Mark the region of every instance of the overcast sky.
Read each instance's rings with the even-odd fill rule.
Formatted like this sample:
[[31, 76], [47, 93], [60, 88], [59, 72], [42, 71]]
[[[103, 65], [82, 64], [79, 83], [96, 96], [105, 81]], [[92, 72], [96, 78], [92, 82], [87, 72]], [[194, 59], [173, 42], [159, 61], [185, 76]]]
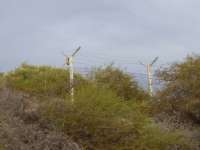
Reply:
[[0, 0], [0, 71], [6, 71], [14, 68], [24, 61], [33, 64], [47, 64], [57, 66], [62, 66], [64, 59], [61, 53], [62, 51], [69, 55], [78, 45], [83, 47], [76, 57], [76, 66], [80, 68], [93, 65], [99, 65], [114, 61], [117, 64], [122, 67], [126, 67], [132, 70], [140, 70], [140, 66], [136, 64], [139, 60], [148, 63], [156, 56], [160, 57], [158, 64], [182, 60], [187, 54], [196, 53], [200, 53], [200, 0]]

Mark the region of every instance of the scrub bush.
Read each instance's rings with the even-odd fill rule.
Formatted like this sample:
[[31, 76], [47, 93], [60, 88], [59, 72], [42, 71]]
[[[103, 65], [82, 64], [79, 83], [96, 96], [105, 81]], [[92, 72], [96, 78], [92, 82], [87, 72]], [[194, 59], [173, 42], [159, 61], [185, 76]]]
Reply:
[[[178, 147], [182, 150], [189, 149], [184, 138], [181, 134], [167, 132], [169, 131], [161, 130], [144, 112], [144, 103], [141, 102], [144, 95], [140, 96], [141, 92], [137, 86], [136, 82], [131, 80], [130, 76], [124, 74], [118, 70], [113, 70], [113, 68], [109, 68], [105, 70], [109, 75], [104, 78], [104, 72], [102, 75], [102, 79], [100, 73], [95, 79], [95, 81], [91, 80], [87, 80], [76, 74], [76, 78], [77, 84], [75, 84], [76, 92], [74, 100], [74, 103], [72, 103], [68, 94], [66, 94], [68, 90], [67, 86], [68, 84], [68, 74], [66, 70], [45, 66], [34, 66], [23, 64], [22, 66], [11, 72], [6, 76], [7, 82], [7, 86], [28, 93], [34, 94], [40, 97], [39, 104], [39, 109], [41, 120], [55, 126], [59, 130], [65, 133], [81, 145], [88, 150], [162, 150], [172, 150]], [[110, 74], [114, 74], [115, 77], [113, 82]], [[119, 77], [123, 82], [118, 82], [117, 77]], [[124, 95], [119, 95], [122, 89]], [[130, 99], [136, 99], [136, 101], [128, 101]], [[115, 84], [119, 84], [120, 86], [116, 86]]]
[[183, 150], [189, 148], [184, 138], [180, 134], [172, 133], [166, 131], [162, 131], [153, 121], [140, 111], [137, 103], [133, 103], [125, 102], [123, 100], [110, 90], [106, 89], [99, 88], [99, 87], [94, 85], [90, 86], [86, 86], [79, 89], [76, 95], [73, 105], [68, 98], [62, 101], [48, 101], [43, 105], [42, 112], [44, 119], [54, 123], [57, 127], [83, 146], [85, 149], [92, 150], [153, 150], [171, 150], [178, 146]]
[[174, 64], [169, 67], [164, 69], [159, 72], [158, 73], [158, 77], [165, 82], [163, 89], [158, 92], [157, 95], [159, 101], [157, 105], [159, 110], [162, 111], [169, 112], [167, 113], [177, 112], [181, 113], [182, 119], [190, 119], [197, 123], [200, 123], [200, 56], [195, 55], [193, 56], [188, 56], [185, 60], [184, 62]]
[[[7, 78], [7, 84], [14, 89], [15, 89], [30, 93], [40, 95], [50, 96], [65, 97], [70, 90], [69, 79], [69, 71], [64, 69], [51, 67], [49, 66], [35, 66], [26, 64], [22, 64], [21, 66], [14, 71], [8, 73]], [[80, 86], [84, 83], [86, 83], [86, 80], [81, 77], [80, 75], [76, 74], [75, 77], [75, 87]]]
[[104, 88], [108, 88], [114, 91], [119, 96], [125, 100], [136, 100], [141, 101], [149, 99], [149, 97], [147, 93], [140, 87], [134, 78], [134, 77], [123, 71], [111, 65], [109, 65], [107, 66], [98, 68], [93, 70], [90, 75], [92, 80], [96, 82], [99, 86], [103, 86]]

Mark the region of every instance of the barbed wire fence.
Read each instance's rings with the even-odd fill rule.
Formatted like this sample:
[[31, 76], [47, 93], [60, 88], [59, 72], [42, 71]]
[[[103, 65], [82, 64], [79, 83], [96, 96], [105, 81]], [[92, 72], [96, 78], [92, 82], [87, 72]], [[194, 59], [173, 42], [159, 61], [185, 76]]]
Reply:
[[[119, 68], [127, 73], [131, 76], [138, 82], [140, 86], [146, 90], [148, 90], [148, 75], [146, 69], [143, 68], [139, 62], [140, 61], [134, 61], [129, 57], [115, 57], [111, 58], [102, 54], [97, 54], [92, 57], [89, 57], [85, 54], [81, 54], [81, 56], [78, 56], [74, 63], [74, 71], [84, 76], [88, 76], [91, 72], [93, 68], [97, 68], [109, 65], [110, 64], [114, 64], [114, 66]], [[159, 70], [165, 66], [169, 64], [156, 64], [153, 70], [152, 79], [153, 77], [153, 88], [155, 92], [159, 90], [163, 85], [163, 81], [158, 78], [155, 72], [157, 70]]]

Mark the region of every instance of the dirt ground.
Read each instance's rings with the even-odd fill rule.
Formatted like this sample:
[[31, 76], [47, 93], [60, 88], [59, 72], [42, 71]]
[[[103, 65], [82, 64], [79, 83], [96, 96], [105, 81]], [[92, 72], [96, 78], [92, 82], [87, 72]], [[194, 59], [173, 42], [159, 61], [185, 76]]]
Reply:
[[0, 150], [57, 150], [80, 150], [81, 148], [74, 142], [68, 137], [47, 124], [41, 123], [39, 119], [38, 113], [34, 109], [34, 105], [32, 109], [26, 109], [26, 99], [29, 98], [21, 93], [17, 93], [5, 88], [0, 91]]

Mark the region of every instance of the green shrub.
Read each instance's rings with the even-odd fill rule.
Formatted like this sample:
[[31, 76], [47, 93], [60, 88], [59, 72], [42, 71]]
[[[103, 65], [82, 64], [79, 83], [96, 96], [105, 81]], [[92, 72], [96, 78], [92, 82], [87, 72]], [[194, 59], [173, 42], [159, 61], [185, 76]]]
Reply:
[[4, 74], [2, 73], [0, 73], [0, 89], [2, 89], [3, 88], [5, 79], [4, 78]]
[[91, 79], [93, 80], [101, 86], [105, 87], [103, 88], [108, 88], [113, 90], [117, 95], [121, 97], [125, 100], [130, 100], [132, 99], [141, 101], [144, 100], [149, 99], [149, 97], [147, 93], [140, 87], [139, 88], [138, 84], [133, 77], [121, 70], [112, 66], [113, 65], [111, 65], [101, 68], [94, 69], [91, 73]]
[[159, 76], [161, 80], [165, 81], [165, 83], [164, 88], [160, 91], [159, 91], [157, 95], [160, 100], [159, 106], [162, 112], [164, 110], [167, 112], [180, 112], [183, 116], [188, 117], [194, 121], [196, 122], [200, 122], [200, 56], [188, 56], [184, 62], [180, 63], [174, 64], [168, 68], [166, 68], [158, 73], [158, 77]]
[[[169, 133], [166, 131], [162, 131], [146, 116], [145, 112], [146, 106], [145, 101], [124, 101], [124, 99], [132, 99], [140, 100], [144, 94], [143, 92], [140, 98], [140, 90], [135, 82], [131, 80], [130, 76], [126, 75], [116, 69], [113, 73], [113, 68], [107, 70], [112, 72], [110, 74], [116, 74], [115, 79], [112, 83], [111, 75], [101, 78], [99, 73], [95, 80], [95, 82], [83, 79], [81, 76], [76, 74], [75, 79], [76, 82], [75, 87], [76, 89], [75, 100], [73, 104], [71, 102], [68, 94], [66, 94], [69, 89], [68, 72], [67, 70], [45, 66], [40, 67], [23, 64], [22, 66], [7, 75], [7, 85], [15, 89], [30, 93], [36, 94], [36, 96], [44, 96], [49, 99], [39, 101], [41, 107], [40, 110], [43, 120], [53, 124], [82, 145], [83, 145], [85, 149], [100, 150], [104, 149], [107, 150], [142, 150], [170, 150], [175, 146], [180, 146], [181, 150], [189, 149], [185, 143], [184, 139], [181, 135], [173, 133]], [[121, 87], [115, 89], [115, 84], [119, 84]], [[117, 80], [118, 75], [123, 82]], [[124, 95], [120, 95], [121, 90], [122, 90]], [[61, 99], [65, 96], [65, 100]], [[129, 96], [125, 97], [127, 93]], [[56, 98], [54, 101], [52, 97]]]
[[100, 150], [145, 150], [167, 150], [174, 146], [179, 145], [183, 150], [189, 148], [184, 144], [184, 140], [180, 135], [172, 133], [168, 133], [167, 131], [161, 131], [157, 126], [153, 124], [151, 120], [142, 113], [136, 103], [125, 102], [114, 93], [110, 90], [101, 88], [97, 86], [93, 85], [94, 86], [86, 86], [79, 89], [76, 95], [75, 100], [73, 104], [67, 99], [64, 101], [49, 101], [43, 105], [41, 109], [44, 119], [52, 122], [63, 131], [70, 136], [76, 141], [85, 147], [85, 149]]
[[0, 145], [0, 150], [4, 150], [4, 146], [2, 145]]
[[[55, 68], [47, 66], [35, 66], [24, 64], [22, 64], [22, 66], [18, 68], [14, 71], [9, 73], [7, 76], [7, 84], [11, 87], [15, 89], [35, 94], [64, 97], [70, 90], [69, 79], [69, 74], [68, 70], [61, 69], [59, 68]], [[76, 87], [86, 82], [80, 75], [76, 74], [75, 77], [75, 84], [74, 86]]]

